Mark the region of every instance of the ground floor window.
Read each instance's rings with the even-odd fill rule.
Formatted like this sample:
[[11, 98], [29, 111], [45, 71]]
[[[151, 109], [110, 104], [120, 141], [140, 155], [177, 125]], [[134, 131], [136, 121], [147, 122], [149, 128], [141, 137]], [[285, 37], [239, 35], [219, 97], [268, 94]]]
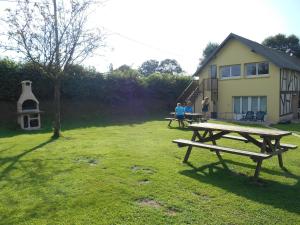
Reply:
[[267, 112], [267, 97], [265, 96], [237, 96], [233, 97], [233, 110], [235, 114], [244, 114], [248, 111], [254, 111], [252, 112], [262, 111]]

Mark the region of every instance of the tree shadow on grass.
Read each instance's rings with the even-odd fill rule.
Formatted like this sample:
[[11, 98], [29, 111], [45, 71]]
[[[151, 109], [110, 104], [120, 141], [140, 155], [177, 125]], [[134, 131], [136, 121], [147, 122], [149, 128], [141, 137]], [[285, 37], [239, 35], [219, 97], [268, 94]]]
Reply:
[[276, 124], [271, 126], [277, 129], [285, 130], [286, 131], [295, 132], [299, 134], [300, 132], [300, 123], [292, 123], [288, 124]]
[[[65, 174], [70, 172], [76, 167], [68, 164], [67, 168], [59, 166], [59, 162], [51, 164], [52, 165], [45, 164], [45, 159], [36, 158], [36, 157], [25, 159], [23, 158], [38, 150], [50, 143], [56, 140], [51, 138], [32, 148], [25, 150], [21, 153], [13, 156], [9, 156], [0, 158], [0, 190], [5, 188], [7, 192], [5, 196], [1, 196], [1, 203], [5, 204], [7, 208], [5, 209], [3, 214], [0, 214], [0, 224], [21, 224], [28, 219], [29, 220], [33, 220], [36, 218], [46, 217], [49, 212], [57, 210], [59, 203], [57, 199], [53, 198], [53, 192], [57, 196], [62, 196], [63, 199], [66, 194], [63, 189], [50, 189], [48, 182], [52, 180], [54, 176], [59, 176], [60, 173]], [[31, 196], [32, 200], [30, 205], [17, 204], [22, 200], [22, 196], [15, 197], [16, 193], [23, 193], [26, 197]], [[21, 171], [17, 175], [13, 175], [17, 169]], [[50, 160], [63, 160], [63, 158], [52, 159]], [[26, 192], [22, 192], [25, 188]], [[25, 209], [21, 207], [25, 205]]]
[[[192, 169], [181, 171], [180, 174], [181, 174], [194, 179], [200, 182], [207, 183], [223, 189], [253, 201], [268, 205], [294, 213], [300, 214], [300, 177], [291, 173], [286, 168], [284, 172], [274, 171], [266, 168], [262, 169], [262, 172], [280, 176], [284, 175], [296, 181], [296, 185], [290, 185], [270, 180], [263, 180], [263, 183], [258, 184], [250, 181], [248, 177], [244, 175], [235, 173], [232, 171], [223, 169], [220, 165], [220, 162], [212, 163], [198, 168], [188, 162]], [[223, 160], [227, 163], [252, 168], [254, 173], [255, 166], [228, 160]]]
[[19, 154], [14, 156], [11, 156], [0, 158], [0, 165], [4, 166], [4, 165], [8, 164], [4, 170], [0, 172], [0, 181], [4, 178], [8, 176], [8, 175], [15, 167], [15, 166], [22, 158], [23, 157], [34, 151], [39, 149], [48, 144], [56, 140], [52, 138], [51, 138], [46, 141], [30, 149], [26, 150]]
[[166, 127], [167, 129], [174, 130], [178, 130], [186, 132], [187, 131], [191, 132], [192, 130], [188, 127], [180, 128], [182, 127]]
[[16, 146], [14, 145], [11, 146], [4, 149], [1, 149], [0, 152], [1, 153], [8, 151], [12, 149], [14, 149], [12, 148]]
[[[64, 207], [61, 201], [67, 201], [70, 196], [69, 192], [64, 190], [65, 187], [49, 186], [48, 182], [55, 176], [59, 176], [62, 174], [70, 173], [75, 168], [63, 168], [57, 167], [55, 168], [43, 167], [43, 160], [34, 163], [36, 168], [28, 168], [28, 165], [24, 165], [20, 161], [20, 166], [23, 171], [23, 175], [15, 179], [5, 176], [6, 184], [0, 186], [0, 188], [7, 188], [11, 190], [6, 196], [2, 196], [2, 201], [6, 206], [5, 213], [0, 214], [0, 224], [22, 224], [26, 221], [33, 221], [37, 219], [46, 219], [49, 215], [54, 215], [58, 211], [63, 211]], [[26, 203], [22, 203], [22, 196], [16, 197], [16, 193], [24, 194], [26, 200], [26, 196], [30, 196], [31, 200], [30, 204]]]
[[[116, 114], [107, 116], [101, 115], [95, 116], [83, 115], [79, 117], [68, 118], [62, 119], [62, 132], [64, 131], [76, 129], [95, 127], [123, 126], [133, 126], [153, 121], [163, 121], [163, 114], [141, 115], [123, 115]], [[42, 121], [42, 129], [39, 130], [27, 131], [22, 130], [18, 127], [0, 127], [0, 139], [3, 138], [11, 137], [19, 135], [25, 135], [23, 134], [29, 135], [51, 133], [52, 131], [52, 120], [48, 119]], [[166, 130], [167, 128], [167, 121], [166, 123]]]

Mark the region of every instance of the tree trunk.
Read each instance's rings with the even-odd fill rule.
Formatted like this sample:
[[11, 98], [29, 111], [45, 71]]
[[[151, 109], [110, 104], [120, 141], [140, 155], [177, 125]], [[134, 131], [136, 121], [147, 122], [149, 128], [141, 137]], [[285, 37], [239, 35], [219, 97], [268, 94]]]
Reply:
[[56, 78], [54, 82], [54, 104], [55, 112], [54, 129], [53, 138], [58, 138], [60, 135], [61, 126], [60, 109], [60, 91], [61, 83], [59, 78]]
[[54, 19], [55, 25], [54, 23], [55, 39], [55, 69], [56, 75], [55, 73], [54, 88], [54, 104], [55, 112], [54, 129], [53, 138], [58, 138], [60, 135], [61, 124], [60, 117], [60, 88], [61, 84], [59, 74], [58, 75], [59, 69], [59, 50], [58, 31], [57, 12], [56, 0], [53, 0]]

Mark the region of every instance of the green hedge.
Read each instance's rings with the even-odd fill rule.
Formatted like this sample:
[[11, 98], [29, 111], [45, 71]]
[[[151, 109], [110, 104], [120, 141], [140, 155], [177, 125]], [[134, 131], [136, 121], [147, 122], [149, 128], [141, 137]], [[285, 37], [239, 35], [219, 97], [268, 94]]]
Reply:
[[37, 96], [38, 98], [47, 99], [52, 98], [53, 94], [53, 86], [51, 80], [44, 76], [35, 68], [30, 64], [24, 64], [16, 63], [8, 59], [0, 60], [0, 100], [5, 101], [17, 101], [20, 95], [21, 91], [21, 87], [20, 82], [23, 80], [29, 80], [33, 81], [33, 91]]
[[[91, 68], [86, 68], [79, 65], [74, 65], [62, 79], [62, 98], [68, 100], [76, 99], [77, 100], [86, 100], [105, 103], [111, 105], [121, 105], [131, 101], [140, 100], [158, 99], [165, 102], [167, 106], [175, 104], [176, 99], [188, 84], [191, 78], [190, 77], [156, 73], [146, 77], [143, 76], [136, 70], [129, 68], [115, 70], [107, 74], [102, 74]], [[51, 80], [41, 74], [42, 73], [29, 63], [21, 64], [8, 59], [2, 59], [0, 62], [0, 101], [8, 101], [15, 102], [19, 98], [21, 90], [20, 82], [27, 79], [33, 81], [33, 91], [39, 100], [51, 100], [53, 97], [53, 84]]]

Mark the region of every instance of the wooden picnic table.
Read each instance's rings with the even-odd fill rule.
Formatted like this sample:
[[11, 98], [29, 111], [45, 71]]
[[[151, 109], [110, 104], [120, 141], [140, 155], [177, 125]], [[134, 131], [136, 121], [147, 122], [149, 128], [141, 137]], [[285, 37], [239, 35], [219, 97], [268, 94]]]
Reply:
[[[200, 122], [200, 121], [203, 116], [201, 113], [185, 113], [185, 117], [186, 117], [194, 121], [199, 122]], [[170, 115], [175, 116], [175, 112], [170, 112]]]
[[[196, 122], [201, 122], [202, 116], [202, 114], [200, 113], [185, 113], [185, 118], [182, 120], [185, 121], [191, 124], [191, 123]], [[176, 119], [175, 116], [175, 112], [170, 112], [170, 115], [173, 117], [168, 117], [164, 119], [169, 121], [168, 127], [170, 127], [172, 122], [174, 121], [178, 121], [177, 117]]]
[[[250, 157], [253, 161], [257, 163], [254, 178], [257, 179], [261, 169], [262, 161], [276, 155], [278, 156], [279, 166], [283, 168], [283, 163], [282, 154], [290, 149], [294, 149], [298, 146], [289, 144], [282, 144], [280, 141], [282, 137], [291, 135], [291, 132], [285, 131], [267, 129], [247, 127], [209, 123], [195, 123], [188, 126], [192, 129], [193, 133], [191, 140], [178, 139], [173, 141], [175, 143], [180, 147], [188, 146], [183, 162], [187, 162], [193, 147], [198, 147], [204, 149], [208, 149], [215, 152], [224, 168], [228, 169], [219, 152], [223, 152]], [[221, 138], [227, 138], [253, 144], [259, 148], [261, 152], [255, 152], [225, 147], [217, 146], [217, 141]], [[239, 134], [239, 136], [228, 135], [231, 133]], [[212, 144], [203, 144], [206, 142], [212, 142]], [[254, 136], [260, 136], [259, 140]]]

